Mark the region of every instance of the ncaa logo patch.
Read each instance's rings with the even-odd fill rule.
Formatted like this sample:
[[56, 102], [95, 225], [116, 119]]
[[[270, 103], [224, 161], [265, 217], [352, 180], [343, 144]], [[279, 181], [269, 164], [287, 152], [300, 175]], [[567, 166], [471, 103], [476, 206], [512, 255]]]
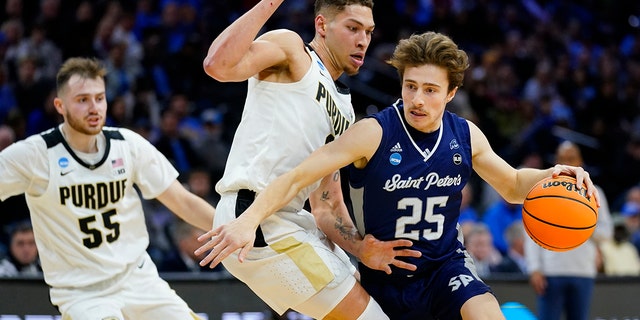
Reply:
[[389, 160], [390, 164], [395, 166], [400, 164], [402, 160], [402, 156], [398, 153], [394, 153], [390, 155]]
[[65, 168], [69, 166], [69, 161], [66, 157], [62, 157], [58, 159], [58, 164], [60, 168]]

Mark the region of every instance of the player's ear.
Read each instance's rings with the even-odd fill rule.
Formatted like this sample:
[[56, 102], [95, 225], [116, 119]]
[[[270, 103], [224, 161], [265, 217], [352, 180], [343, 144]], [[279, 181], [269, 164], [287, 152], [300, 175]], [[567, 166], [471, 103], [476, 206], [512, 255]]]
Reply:
[[59, 114], [63, 115], [64, 113], [63, 103], [61, 99], [57, 97], [55, 99], [54, 97], [53, 103], [56, 110]]
[[456, 87], [449, 92], [448, 91], [447, 98], [447, 103], [451, 101], [455, 96], [456, 93], [458, 89], [458, 86], [456, 86]]
[[326, 25], [327, 21], [325, 17], [321, 14], [317, 15], [314, 21], [315, 25], [315, 28], [317, 33], [324, 37], [326, 33]]

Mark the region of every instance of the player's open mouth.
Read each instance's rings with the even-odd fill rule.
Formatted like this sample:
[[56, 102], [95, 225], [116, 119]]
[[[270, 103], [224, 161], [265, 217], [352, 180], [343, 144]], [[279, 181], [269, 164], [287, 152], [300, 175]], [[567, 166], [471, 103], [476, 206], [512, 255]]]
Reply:
[[355, 55], [351, 55], [352, 61], [359, 67], [363, 65], [364, 61], [364, 55], [363, 55], [353, 54]]

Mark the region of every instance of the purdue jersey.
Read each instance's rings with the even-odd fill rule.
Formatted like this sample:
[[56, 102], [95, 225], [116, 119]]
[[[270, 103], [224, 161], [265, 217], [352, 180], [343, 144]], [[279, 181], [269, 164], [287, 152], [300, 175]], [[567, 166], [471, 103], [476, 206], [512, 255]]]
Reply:
[[167, 159], [145, 139], [128, 129], [104, 128], [99, 138], [98, 157], [88, 161], [92, 155], [76, 153], [65, 141], [59, 127], [57, 127], [14, 144], [0, 153], [1, 199], [24, 192], [30, 209], [31, 218], [46, 282], [53, 287], [82, 287], [106, 280], [122, 272], [144, 254], [149, 242], [144, 215], [139, 196], [134, 188], [135, 184], [146, 199], [155, 198], [168, 188], [178, 175]]
[[[315, 150], [326, 143], [328, 138], [340, 135], [355, 119], [348, 88], [334, 82], [326, 68], [315, 52], [307, 48], [312, 59], [310, 68], [300, 81], [292, 83], [281, 83], [261, 81], [253, 77], [248, 79], [248, 93], [240, 124], [237, 129], [222, 179], [216, 184], [216, 191], [221, 194], [247, 188], [259, 193], [272, 180], [290, 170], [300, 163]], [[305, 188], [290, 204], [290, 207], [300, 211], [311, 190], [317, 188], [317, 184]]]
[[[356, 190], [360, 189], [364, 204], [361, 210], [355, 208], [355, 220], [363, 234], [371, 234], [380, 240], [407, 239], [415, 241], [412, 249], [422, 251], [422, 257], [406, 259], [418, 267], [416, 273], [428, 272], [436, 268], [459, 249], [463, 249], [457, 226], [463, 187], [467, 182], [472, 170], [469, 127], [467, 121], [445, 110], [439, 130], [426, 134], [409, 127], [404, 120], [402, 104], [399, 100], [396, 104], [371, 116], [379, 122], [383, 130], [382, 139], [378, 148], [364, 169], [360, 169], [350, 166], [350, 184]], [[394, 268], [393, 275], [409, 274], [413, 272], [403, 269]]]

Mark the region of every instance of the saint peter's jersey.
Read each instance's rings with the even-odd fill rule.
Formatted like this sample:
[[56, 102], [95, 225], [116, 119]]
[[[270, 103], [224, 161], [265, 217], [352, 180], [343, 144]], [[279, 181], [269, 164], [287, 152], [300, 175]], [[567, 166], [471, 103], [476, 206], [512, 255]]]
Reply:
[[[379, 147], [363, 170], [350, 166], [350, 183], [355, 190], [362, 188], [364, 215], [355, 207], [355, 220], [363, 234], [371, 234], [380, 240], [403, 239], [414, 240], [413, 248], [422, 252], [422, 257], [407, 259], [411, 263], [416, 264], [418, 268], [416, 273], [428, 272], [437, 267], [462, 247], [458, 232], [457, 224], [460, 211], [461, 191], [472, 171], [471, 160], [470, 133], [467, 121], [445, 110], [440, 129], [432, 133], [422, 133], [408, 126], [404, 120], [402, 104], [400, 100], [396, 104], [372, 115], [381, 125], [383, 133]], [[392, 271], [394, 275], [412, 273], [411, 271], [396, 268]]]
[[64, 139], [61, 130], [57, 127], [11, 145], [0, 154], [0, 200], [23, 192], [26, 196], [46, 282], [53, 287], [80, 287], [106, 280], [123, 271], [144, 253], [149, 242], [145, 219], [139, 196], [134, 187], [134, 183], [146, 199], [155, 198], [168, 188], [178, 174], [165, 157], [141, 136], [127, 129], [103, 128], [103, 134], [99, 135], [98, 154], [84, 154], [73, 151]]
[[[312, 59], [310, 68], [300, 81], [292, 83], [278, 83], [259, 80], [253, 77], [248, 79], [248, 92], [240, 124], [235, 134], [223, 177], [216, 185], [216, 191], [220, 194], [237, 191], [241, 189], [249, 189], [259, 193], [271, 181], [295, 167], [317, 149], [326, 143], [329, 137], [337, 137], [354, 121], [355, 117], [348, 88], [334, 82], [326, 68], [315, 52], [307, 48]], [[316, 189], [317, 183], [302, 190], [288, 206], [300, 211], [311, 190]]]

